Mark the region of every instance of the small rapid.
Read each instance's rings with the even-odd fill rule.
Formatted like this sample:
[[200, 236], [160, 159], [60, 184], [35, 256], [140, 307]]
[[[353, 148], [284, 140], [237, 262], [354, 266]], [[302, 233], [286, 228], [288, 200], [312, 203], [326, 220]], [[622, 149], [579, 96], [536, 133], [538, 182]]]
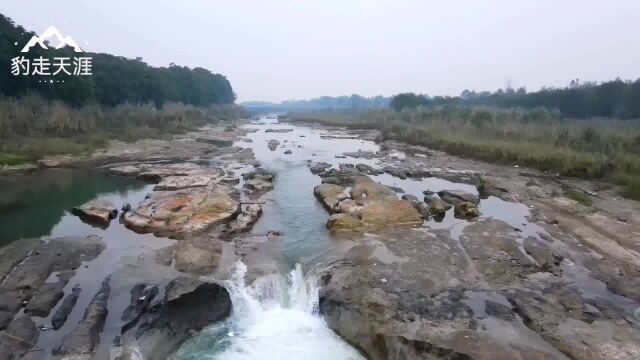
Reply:
[[173, 356], [173, 360], [215, 359], [220, 360], [265, 359], [303, 359], [307, 360], [322, 359], [349, 360], [364, 359], [357, 351], [346, 343], [328, 327], [318, 310], [319, 290], [316, 277], [312, 275], [304, 276], [301, 265], [297, 264], [286, 277], [281, 275], [269, 275], [258, 279], [249, 287], [245, 282], [246, 266], [241, 262], [236, 262], [232, 279], [225, 284], [230, 293], [233, 304], [233, 311], [229, 320], [206, 329], [197, 337], [189, 341]]

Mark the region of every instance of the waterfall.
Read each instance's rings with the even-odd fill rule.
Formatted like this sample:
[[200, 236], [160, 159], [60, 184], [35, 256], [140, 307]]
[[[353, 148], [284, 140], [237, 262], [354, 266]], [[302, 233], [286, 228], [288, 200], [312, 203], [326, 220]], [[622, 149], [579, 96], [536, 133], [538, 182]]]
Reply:
[[317, 278], [313, 276], [305, 277], [299, 264], [285, 277], [281, 275], [270, 275], [257, 279], [250, 287], [245, 284], [246, 265], [238, 261], [234, 266], [234, 276], [225, 284], [230, 293], [233, 304], [233, 312], [225, 326], [215, 326], [205, 331], [179, 351], [177, 359], [215, 359], [228, 360], [255, 359], [268, 360], [272, 359], [305, 360], [324, 359], [347, 360], [364, 359], [359, 353], [347, 344], [330, 329], [318, 312], [318, 293]]

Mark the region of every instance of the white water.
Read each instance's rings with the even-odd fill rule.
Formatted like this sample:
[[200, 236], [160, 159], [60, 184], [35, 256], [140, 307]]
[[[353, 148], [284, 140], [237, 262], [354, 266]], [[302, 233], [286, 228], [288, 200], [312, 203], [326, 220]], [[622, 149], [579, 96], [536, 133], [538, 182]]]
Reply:
[[238, 261], [233, 279], [226, 284], [233, 302], [233, 310], [230, 321], [223, 326], [211, 327], [183, 347], [176, 355], [175, 359], [206, 359], [237, 360], [246, 359], [257, 360], [283, 359], [292, 360], [298, 359], [311, 360], [318, 359], [347, 360], [364, 359], [357, 351], [347, 344], [332, 331], [318, 313], [318, 293], [317, 280], [313, 277], [305, 278], [299, 264], [292, 270], [287, 278], [274, 275], [261, 278], [255, 281], [253, 286], [246, 286], [244, 279], [246, 266]]

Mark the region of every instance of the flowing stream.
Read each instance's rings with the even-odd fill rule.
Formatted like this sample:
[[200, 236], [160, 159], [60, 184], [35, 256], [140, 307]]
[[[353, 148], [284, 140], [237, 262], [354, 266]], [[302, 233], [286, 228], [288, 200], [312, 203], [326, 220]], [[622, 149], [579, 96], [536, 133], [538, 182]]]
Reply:
[[227, 322], [210, 327], [182, 347], [174, 356], [173, 360], [202, 359], [236, 360], [247, 359], [304, 359], [308, 360], [323, 359], [349, 360], [364, 359], [357, 351], [345, 343], [327, 327], [323, 319], [318, 313], [318, 290], [316, 278], [312, 276], [305, 277], [299, 264], [285, 277], [276, 275], [260, 278], [251, 286], [246, 286], [244, 277], [247, 267], [239, 261], [235, 266], [233, 278], [226, 283], [233, 302], [233, 314]]

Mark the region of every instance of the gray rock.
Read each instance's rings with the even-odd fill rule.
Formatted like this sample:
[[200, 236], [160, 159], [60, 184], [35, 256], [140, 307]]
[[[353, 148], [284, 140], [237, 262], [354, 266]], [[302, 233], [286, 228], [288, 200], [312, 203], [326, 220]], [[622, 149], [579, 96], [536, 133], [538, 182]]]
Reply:
[[431, 214], [431, 210], [429, 206], [427, 205], [417, 197], [413, 195], [407, 194], [402, 195], [402, 199], [410, 202], [412, 206], [414, 206], [416, 209], [424, 219], [427, 219]]
[[124, 347], [134, 346], [138, 348], [144, 359], [151, 360], [161, 360], [169, 358], [172, 353], [176, 351], [183, 342], [205, 327], [228, 317], [231, 311], [232, 304], [228, 291], [217, 283], [206, 282], [191, 278], [177, 278], [168, 285], [165, 292], [165, 297], [160, 305], [154, 307], [154, 311], [143, 314], [137, 327], [133, 327], [123, 334]]
[[359, 150], [355, 152], [347, 152], [343, 153], [343, 155], [355, 158], [362, 158], [370, 160], [374, 158], [375, 157], [375, 153], [371, 151], [363, 151]]
[[294, 130], [290, 128], [280, 129], [272, 129], [270, 128], [265, 130], [265, 133], [287, 133], [292, 131]]
[[280, 143], [278, 140], [272, 139], [268, 141], [268, 147], [271, 151], [275, 151]]
[[121, 318], [125, 323], [122, 328], [122, 332], [125, 332], [134, 325], [148, 308], [153, 299], [159, 294], [159, 290], [157, 285], [142, 284], [135, 285], [130, 292], [131, 294], [130, 304], [124, 311]]
[[84, 222], [101, 227], [108, 227], [112, 219], [116, 218], [118, 211], [114, 204], [107, 200], [99, 199], [101, 200], [95, 200], [80, 206], [72, 208], [71, 213], [80, 217]]
[[35, 324], [29, 316], [22, 316], [11, 322], [5, 331], [5, 334], [9, 334], [12, 336], [0, 336], [0, 360], [15, 360], [20, 359], [31, 349], [37, 341], [39, 333]]
[[85, 311], [83, 318], [71, 332], [63, 338], [61, 345], [53, 350], [53, 355], [69, 355], [78, 356], [84, 354], [91, 354], [100, 342], [100, 333], [102, 332], [108, 311], [107, 305], [110, 294], [109, 277], [103, 281], [99, 290], [94, 296]]
[[387, 165], [382, 168], [382, 172], [383, 171], [395, 177], [397, 177], [401, 179], [405, 179], [407, 178], [407, 174], [405, 170]]
[[439, 216], [443, 216], [452, 206], [448, 203], [439, 198], [437, 195], [426, 195], [424, 199], [425, 202], [429, 207], [432, 213]]
[[316, 163], [310, 167], [310, 171], [314, 174], [319, 174], [323, 172], [332, 167], [332, 165], [328, 163], [324, 162], [319, 162], [317, 163]]
[[442, 200], [452, 205], [455, 205], [462, 202], [467, 202], [475, 204], [479, 203], [479, 199], [476, 195], [460, 190], [445, 190], [437, 192]]
[[75, 306], [79, 297], [81, 290], [79, 287], [75, 286], [72, 290], [72, 292], [65, 297], [60, 305], [52, 317], [52, 327], [56, 330], [62, 327]]
[[354, 166], [359, 172], [364, 174], [367, 175], [379, 175], [385, 172], [381, 170], [373, 168], [374, 167], [364, 164], [358, 164]]
[[196, 247], [190, 244], [180, 244], [177, 248], [175, 254], [175, 261], [174, 266], [178, 271], [203, 275], [212, 274], [218, 266], [219, 254], [203, 249]]
[[45, 283], [40, 286], [32, 298], [25, 307], [25, 313], [35, 316], [43, 317], [47, 317], [51, 311], [64, 295], [64, 288], [75, 273], [74, 271], [69, 271], [64, 273], [58, 274], [59, 281], [54, 283]]

